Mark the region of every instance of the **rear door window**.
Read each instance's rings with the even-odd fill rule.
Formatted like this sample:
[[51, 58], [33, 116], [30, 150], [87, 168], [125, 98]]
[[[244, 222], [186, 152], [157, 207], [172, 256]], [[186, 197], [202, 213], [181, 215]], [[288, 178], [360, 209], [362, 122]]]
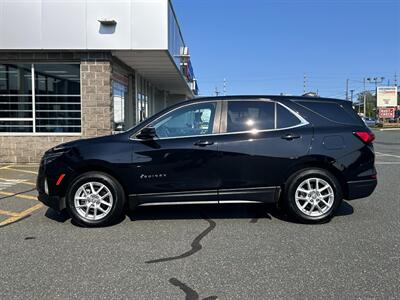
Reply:
[[298, 101], [297, 103], [330, 120], [338, 123], [353, 124], [360, 124], [361, 120], [353, 109], [344, 103], [343, 105], [339, 103], [331, 102], [325, 101], [327, 102], [317, 101]]
[[273, 102], [261, 101], [228, 101], [227, 122], [227, 132], [231, 133], [234, 132], [242, 132], [256, 130], [266, 130], [275, 128], [275, 105]]

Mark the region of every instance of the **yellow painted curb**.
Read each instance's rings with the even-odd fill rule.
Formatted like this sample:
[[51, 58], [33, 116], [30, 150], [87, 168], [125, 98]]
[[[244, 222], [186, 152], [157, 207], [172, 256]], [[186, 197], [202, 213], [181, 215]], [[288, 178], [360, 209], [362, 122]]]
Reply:
[[0, 227], [11, 224], [18, 221], [23, 218], [27, 217], [29, 215], [33, 212], [43, 207], [43, 204], [39, 203], [34, 206], [19, 213], [14, 215], [0, 223]]
[[5, 215], [14, 217], [18, 217], [20, 213], [9, 211], [4, 210], [0, 210], [0, 215]]

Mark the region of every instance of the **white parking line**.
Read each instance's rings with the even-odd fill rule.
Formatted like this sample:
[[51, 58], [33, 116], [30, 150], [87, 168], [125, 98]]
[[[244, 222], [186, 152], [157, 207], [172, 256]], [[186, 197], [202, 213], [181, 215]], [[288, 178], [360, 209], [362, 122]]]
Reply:
[[16, 185], [22, 181], [19, 180], [7, 180], [3, 181], [0, 181], [0, 191]]
[[375, 162], [375, 165], [400, 165], [400, 162], [398, 161], [396, 162]]
[[379, 152], [375, 152], [375, 153], [378, 157], [381, 156], [393, 157], [398, 158], [400, 159], [400, 156], [395, 155], [391, 154], [388, 154]]
[[7, 181], [16, 182], [18, 184], [23, 184], [32, 186], [36, 186], [36, 184], [25, 179], [13, 179], [0, 177], [0, 182], [2, 181], [9, 182]]
[[39, 173], [37, 172], [36, 172], [28, 170], [19, 169], [13, 168], [9, 166], [5, 167], [4, 167], [1, 169], [12, 171], [21, 172], [26, 173], [33, 174], [37, 175]]
[[0, 169], [8, 169], [6, 168], [13, 166], [11, 165], [8, 165], [0, 167]]

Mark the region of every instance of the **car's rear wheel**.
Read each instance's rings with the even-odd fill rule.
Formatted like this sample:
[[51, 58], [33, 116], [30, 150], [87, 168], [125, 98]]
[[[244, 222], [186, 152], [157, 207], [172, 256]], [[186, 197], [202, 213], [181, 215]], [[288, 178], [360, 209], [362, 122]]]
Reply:
[[333, 215], [335, 210], [340, 204], [342, 200], [342, 192], [340, 184], [336, 178], [336, 177], [326, 170], [314, 168], [316, 169], [308, 169], [297, 172], [289, 178], [288, 183], [284, 191], [284, 197], [285, 205], [289, 213], [299, 221], [311, 223], [322, 222], [329, 220]]
[[91, 227], [108, 225], [113, 223], [121, 217], [124, 211], [125, 203], [125, 196], [122, 186], [114, 178], [107, 174], [99, 172], [89, 172], [81, 175], [73, 181], [67, 193], [68, 208], [73, 220], [82, 225]]

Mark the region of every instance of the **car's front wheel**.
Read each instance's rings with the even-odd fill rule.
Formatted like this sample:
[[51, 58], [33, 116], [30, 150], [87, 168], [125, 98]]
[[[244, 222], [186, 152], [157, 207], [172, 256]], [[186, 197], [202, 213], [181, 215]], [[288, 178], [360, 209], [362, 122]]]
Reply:
[[284, 191], [284, 200], [289, 213], [299, 221], [311, 223], [322, 222], [330, 219], [333, 215], [335, 210], [340, 204], [342, 200], [342, 192], [340, 184], [336, 178], [336, 177], [326, 170], [314, 168], [316, 169], [307, 169], [296, 173], [289, 179]]
[[68, 208], [72, 218], [76, 222], [81, 225], [93, 227], [98, 226], [103, 226], [111, 224], [120, 218], [124, 211], [125, 203], [125, 197], [123, 189], [116, 179], [107, 174], [99, 172], [89, 172], [81, 175], [73, 181], [67, 193]]

